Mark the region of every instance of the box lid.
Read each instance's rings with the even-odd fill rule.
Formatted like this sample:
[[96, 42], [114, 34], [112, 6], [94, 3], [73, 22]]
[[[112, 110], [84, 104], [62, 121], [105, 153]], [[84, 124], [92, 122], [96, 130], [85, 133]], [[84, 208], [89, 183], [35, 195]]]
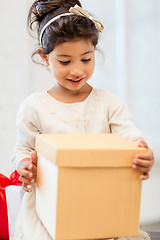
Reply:
[[133, 159], [136, 154], [145, 153], [147, 149], [143, 148], [138, 148], [135, 143], [131, 142], [116, 134], [40, 134], [36, 136], [36, 151], [55, 164], [60, 167], [131, 167]]

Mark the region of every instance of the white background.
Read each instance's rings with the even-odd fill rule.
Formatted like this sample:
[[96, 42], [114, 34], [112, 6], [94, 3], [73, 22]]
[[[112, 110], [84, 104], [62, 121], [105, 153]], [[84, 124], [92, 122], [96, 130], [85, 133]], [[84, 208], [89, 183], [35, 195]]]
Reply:
[[[151, 179], [143, 183], [143, 187], [141, 217], [141, 221], [146, 222], [151, 222], [160, 220], [160, 209], [159, 205], [160, 199], [160, 66], [160, 0], [155, 0], [82, 0], [83, 6], [97, 18], [102, 21], [105, 27], [104, 33], [100, 36], [100, 42], [98, 47], [103, 53], [96, 52], [97, 58], [96, 69], [94, 75], [90, 81], [91, 84], [99, 88], [107, 88], [120, 96], [127, 104], [133, 116], [136, 125], [147, 139], [152, 145], [156, 156], [156, 162], [151, 174]], [[13, 1], [9, 0], [1, 1], [0, 12], [1, 33], [0, 34], [0, 172], [5, 175], [9, 176], [12, 170], [10, 162], [10, 158], [15, 143], [16, 131], [15, 120], [20, 101], [33, 92], [41, 91], [47, 89], [53, 85], [54, 81], [49, 73], [45, 68], [32, 63], [30, 56], [35, 48], [35, 43], [28, 33], [26, 25], [27, 12], [30, 5], [33, 1], [29, 0], [19, 0]]]

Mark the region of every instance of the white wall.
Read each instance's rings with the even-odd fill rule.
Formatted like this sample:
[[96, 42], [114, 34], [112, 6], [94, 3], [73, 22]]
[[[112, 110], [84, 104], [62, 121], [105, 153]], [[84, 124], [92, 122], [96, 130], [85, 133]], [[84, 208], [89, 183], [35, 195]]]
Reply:
[[143, 183], [142, 208], [143, 215], [141, 216], [142, 220], [153, 221], [151, 220], [160, 219], [160, 209], [159, 205], [160, 199], [160, 132], [160, 80], [160, 39], [160, 0], [147, 0], [143, 1], [133, 0], [130, 3], [131, 12], [130, 21], [131, 34], [130, 39], [130, 97], [130, 108], [134, 117], [137, 126], [152, 145], [153, 147], [156, 159], [155, 165], [151, 173], [151, 178], [147, 181]]
[[[136, 125], [144, 134], [154, 147], [156, 155], [156, 163], [151, 174], [151, 178], [143, 184], [141, 219], [144, 222], [160, 219], [160, 210], [159, 206], [160, 198], [160, 178], [159, 174], [160, 168], [160, 149], [160, 128], [159, 124], [160, 120], [160, 83], [159, 79], [160, 75], [160, 43], [160, 0], [100, 0], [96, 1], [90, 0], [82, 0], [84, 7], [100, 20], [104, 23], [105, 29], [100, 39], [100, 43], [99, 48], [104, 52], [104, 64], [102, 54], [97, 53], [98, 60], [94, 76], [91, 79], [90, 83], [99, 88], [108, 88], [122, 97], [128, 105], [133, 115]], [[33, 42], [26, 29], [26, 20], [29, 4], [34, 1], [28, 0], [18, 0], [14, 1], [6, 0], [1, 2], [0, 13], [1, 29], [0, 48], [1, 46], [0, 63], [0, 124], [0, 172], [8, 176], [11, 172], [10, 158], [15, 141], [15, 122], [17, 110], [21, 100], [31, 93], [37, 91], [48, 89], [54, 82], [49, 73], [43, 67], [36, 65], [31, 61], [30, 56], [34, 47]], [[117, 2], [123, 7], [127, 5], [125, 16], [127, 23], [124, 27], [120, 21], [117, 21], [117, 16], [122, 19], [124, 8], [116, 10]], [[124, 42], [118, 31], [125, 35], [127, 32], [127, 55], [124, 55], [117, 50], [121, 47], [124, 48], [120, 50], [126, 51]], [[122, 61], [125, 73], [117, 66]], [[122, 81], [125, 76], [124, 83], [120, 83], [120, 78]], [[123, 93], [122, 87], [128, 91]]]
[[22, 99], [23, 99], [32, 92], [44, 90], [48, 88], [52, 83], [50, 74], [43, 67], [33, 64], [30, 57], [34, 48], [34, 46], [28, 33], [26, 26], [26, 21], [29, 4], [33, 1], [26, 0], [24, 1], [18, 0], [14, 1], [6, 0], [1, 2], [0, 12], [1, 30], [0, 44], [1, 48], [0, 61], [0, 81], [1, 85], [0, 90], [0, 172], [9, 175], [11, 172], [10, 157], [12, 153], [16, 135], [15, 128], [16, 130], [15, 123], [17, 110]]

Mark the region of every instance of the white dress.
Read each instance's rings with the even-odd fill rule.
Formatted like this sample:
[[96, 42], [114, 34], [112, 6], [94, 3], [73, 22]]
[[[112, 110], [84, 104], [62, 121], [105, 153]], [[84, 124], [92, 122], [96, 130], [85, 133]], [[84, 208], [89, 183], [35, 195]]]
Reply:
[[[19, 169], [23, 164], [22, 159], [30, 157], [30, 152], [34, 150], [35, 142], [35, 134], [46, 134], [79, 133], [116, 133], [136, 143], [144, 139], [142, 135], [135, 127], [128, 109], [122, 101], [118, 97], [107, 90], [104, 90], [92, 88], [92, 90], [88, 97], [82, 102], [66, 104], [58, 101], [52, 97], [46, 92], [32, 94], [23, 101], [20, 107], [17, 118], [17, 139], [13, 155], [12, 156], [12, 162], [15, 169]], [[52, 239], [36, 214], [35, 205], [35, 185], [32, 185], [33, 192], [29, 193], [25, 193], [23, 198], [20, 212], [18, 218], [15, 237], [14, 240], [50, 240]], [[131, 239], [150, 239], [148, 234], [141, 232], [139, 238], [132, 237]], [[121, 240], [131, 238], [118, 238]]]

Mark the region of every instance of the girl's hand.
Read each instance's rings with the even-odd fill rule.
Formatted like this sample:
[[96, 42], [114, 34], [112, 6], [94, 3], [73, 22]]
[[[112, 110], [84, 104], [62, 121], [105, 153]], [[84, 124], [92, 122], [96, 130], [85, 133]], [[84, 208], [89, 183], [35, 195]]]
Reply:
[[149, 147], [148, 146], [146, 142], [142, 141], [141, 141], [136, 145], [139, 147], [143, 147], [147, 149], [146, 153], [142, 154], [136, 155], [133, 161], [132, 169], [133, 167], [133, 169], [137, 169], [141, 171], [142, 172], [144, 173], [140, 176], [141, 181], [142, 180], [145, 180], [149, 178], [149, 172], [151, 169], [154, 163], [154, 157], [153, 153]]
[[23, 189], [27, 192], [31, 192], [33, 190], [27, 186], [33, 184], [36, 182], [37, 178], [37, 154], [34, 150], [32, 153], [31, 151], [31, 157], [29, 158], [27, 158], [23, 160], [24, 162], [24, 168], [20, 168], [18, 172], [20, 172], [18, 173], [22, 175], [19, 178], [20, 181], [23, 182], [23, 186], [22, 184]]

